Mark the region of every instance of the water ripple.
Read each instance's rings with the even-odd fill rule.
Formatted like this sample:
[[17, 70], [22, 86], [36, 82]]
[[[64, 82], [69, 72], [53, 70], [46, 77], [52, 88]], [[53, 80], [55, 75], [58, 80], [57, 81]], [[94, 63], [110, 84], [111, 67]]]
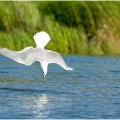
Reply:
[[43, 81], [43, 74], [35, 62], [32, 66], [25, 66], [17, 63], [7, 58], [0, 56], [0, 88], [0, 118], [12, 118], [17, 119], [15, 118], [24, 119], [39, 119], [43, 118], [52, 119], [91, 119], [119, 119], [120, 117], [120, 67], [119, 69], [120, 61], [120, 57], [115, 57], [83, 56], [63, 56], [65, 60], [70, 66], [74, 68], [74, 71], [66, 71], [60, 67], [54, 64], [51, 64], [48, 69], [47, 79]]

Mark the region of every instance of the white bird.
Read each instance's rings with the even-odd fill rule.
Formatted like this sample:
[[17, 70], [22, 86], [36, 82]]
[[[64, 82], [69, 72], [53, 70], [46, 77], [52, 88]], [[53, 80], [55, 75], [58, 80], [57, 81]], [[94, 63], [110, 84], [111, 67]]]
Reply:
[[47, 67], [49, 63], [55, 63], [59, 65], [65, 69], [66, 70], [72, 70], [74, 69], [70, 67], [66, 65], [66, 64], [60, 54], [56, 52], [49, 50], [44, 49], [44, 48], [48, 42], [49, 42], [51, 38], [50, 37], [46, 32], [43, 31], [41, 32], [36, 33], [33, 37], [37, 47], [36, 48], [30, 47], [32, 46], [28, 47], [27, 47], [20, 51], [13, 51], [6, 48], [0, 48], [0, 53], [17, 62], [22, 64], [30, 66], [33, 62], [37, 61], [41, 63], [40, 64], [44, 74], [44, 78], [46, 77], [47, 71]]

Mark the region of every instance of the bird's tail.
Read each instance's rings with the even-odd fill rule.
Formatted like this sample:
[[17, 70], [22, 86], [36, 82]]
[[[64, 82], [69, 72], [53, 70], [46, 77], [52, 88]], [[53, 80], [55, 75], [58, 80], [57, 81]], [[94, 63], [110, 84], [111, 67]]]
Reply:
[[33, 37], [35, 42], [37, 46], [37, 47], [42, 48], [44, 48], [49, 41], [50, 41], [50, 36], [45, 32], [44, 31], [36, 33]]

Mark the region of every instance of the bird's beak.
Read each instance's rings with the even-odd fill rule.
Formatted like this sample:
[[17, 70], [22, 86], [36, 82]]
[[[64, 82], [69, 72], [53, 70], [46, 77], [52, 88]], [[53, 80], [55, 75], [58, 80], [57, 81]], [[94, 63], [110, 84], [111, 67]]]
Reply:
[[44, 79], [45, 81], [46, 77], [44, 74]]

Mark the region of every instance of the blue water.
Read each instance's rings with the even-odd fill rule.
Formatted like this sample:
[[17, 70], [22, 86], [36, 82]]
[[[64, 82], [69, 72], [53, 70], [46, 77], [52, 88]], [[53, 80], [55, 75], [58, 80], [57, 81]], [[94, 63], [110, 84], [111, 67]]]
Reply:
[[69, 119], [78, 118], [82, 119], [83, 118], [112, 118], [110, 119], [120, 118], [120, 57], [108, 57], [74, 56], [62, 56], [67, 63], [67, 64], [74, 68], [74, 71], [67, 71], [55, 64], [50, 64], [49, 66], [46, 80], [43, 80], [43, 74], [40, 68], [36, 62], [30, 66], [26, 66], [15, 62], [1, 55], [0, 58], [0, 118], [29, 118], [27, 119], [34, 118], [50, 118], [48, 119], [59, 118], [63, 119], [67, 118]]

